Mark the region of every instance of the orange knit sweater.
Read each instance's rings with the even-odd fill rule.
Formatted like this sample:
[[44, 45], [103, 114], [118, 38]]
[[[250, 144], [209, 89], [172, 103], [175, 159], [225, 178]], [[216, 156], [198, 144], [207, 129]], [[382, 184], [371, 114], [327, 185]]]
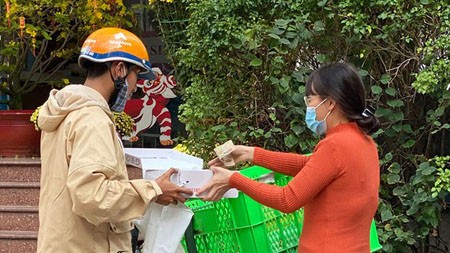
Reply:
[[292, 212], [304, 206], [304, 220], [303, 229], [300, 237], [298, 253], [331, 253], [335, 252], [350, 253], [370, 253], [369, 237], [370, 233], [370, 226], [378, 205], [379, 177], [379, 162], [376, 144], [370, 137], [362, 133], [354, 122], [339, 125], [329, 130], [325, 138], [319, 142], [311, 156], [269, 151], [261, 148], [255, 148], [253, 163], [284, 174], [294, 176], [290, 183], [284, 187], [260, 183], [247, 178], [238, 173], [234, 173], [230, 180], [230, 186], [240, 190], [262, 204], [279, 210], [283, 212]]

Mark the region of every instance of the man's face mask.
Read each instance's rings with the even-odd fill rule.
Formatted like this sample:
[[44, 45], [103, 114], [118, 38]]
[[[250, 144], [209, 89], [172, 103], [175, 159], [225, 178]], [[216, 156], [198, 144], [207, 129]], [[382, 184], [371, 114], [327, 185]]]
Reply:
[[314, 107], [307, 107], [306, 112], [305, 120], [308, 128], [315, 133], [320, 136], [326, 133], [327, 132], [327, 128], [326, 121], [327, 118], [331, 112], [330, 110], [323, 120], [319, 121], [316, 120], [316, 109], [324, 103], [328, 98], [326, 98], [316, 106]]
[[128, 82], [126, 78], [127, 74], [125, 77], [118, 77], [115, 81], [114, 79], [114, 84], [115, 90], [109, 102], [109, 104], [111, 111], [118, 112], [123, 112], [127, 101], [129, 99], [129, 95], [127, 94], [128, 86], [129, 86]]

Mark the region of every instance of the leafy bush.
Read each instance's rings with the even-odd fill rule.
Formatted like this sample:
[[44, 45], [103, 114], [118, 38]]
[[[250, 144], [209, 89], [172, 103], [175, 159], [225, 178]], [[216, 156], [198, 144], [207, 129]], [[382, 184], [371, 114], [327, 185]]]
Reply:
[[440, 205], [443, 194], [432, 194], [433, 187], [446, 187], [446, 171], [437, 170], [436, 157], [448, 155], [450, 94], [446, 89], [448, 82], [449, 23], [450, 4], [446, 1], [363, 0], [321, 1], [254, 0], [178, 1], [173, 3], [156, 2], [151, 5], [167, 47], [166, 51], [176, 70], [175, 74], [182, 84], [184, 100], [181, 116], [190, 133], [186, 141], [187, 146], [205, 159], [211, 158], [213, 146], [230, 139], [237, 143], [263, 146], [269, 149], [304, 153], [309, 152], [317, 141], [306, 128], [304, 121], [305, 106], [303, 100], [305, 79], [312, 70], [326, 63], [344, 60], [357, 66], [365, 82], [370, 103], [378, 108], [376, 114], [382, 122], [382, 129], [373, 135], [379, 145], [382, 178], [380, 207], [376, 217], [385, 252], [427, 251], [430, 234], [440, 222]]

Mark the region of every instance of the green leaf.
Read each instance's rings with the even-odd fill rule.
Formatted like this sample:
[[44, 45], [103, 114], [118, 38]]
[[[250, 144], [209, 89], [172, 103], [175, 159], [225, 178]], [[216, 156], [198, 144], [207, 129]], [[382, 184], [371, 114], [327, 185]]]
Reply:
[[304, 104], [304, 100], [302, 95], [298, 93], [297, 93], [293, 95], [292, 98], [295, 103], [300, 104]]
[[413, 131], [411, 127], [412, 126], [408, 124], [404, 124], [406, 125], [403, 125], [403, 131], [405, 131], [407, 133], [413, 133]]
[[298, 138], [293, 134], [291, 134], [287, 136], [284, 140], [285, 145], [290, 148], [291, 148], [297, 144], [298, 142]]
[[392, 191], [394, 196], [405, 196], [407, 192], [407, 188], [404, 184], [403, 186], [397, 186], [397, 187], [392, 190], [394, 191]]
[[384, 222], [392, 219], [393, 217], [393, 216], [392, 212], [388, 209], [384, 209], [381, 213], [381, 221]]
[[380, 117], [385, 117], [392, 114], [392, 110], [385, 108], [378, 108], [376, 111], [375, 116]]
[[[361, 77], [364, 77], [368, 75], [368, 71], [363, 69], [359, 69], [359, 71], [358, 72]], [[375, 93], [378, 94], [380, 93]], [[381, 91], [380, 92], [381, 94]]]
[[261, 66], [262, 64], [262, 60], [258, 58], [254, 58], [256, 59], [251, 60], [250, 65], [254, 67]]
[[314, 30], [318, 32], [322, 31], [326, 30], [325, 29], [324, 25], [322, 21], [317, 21], [315, 22], [314, 23]]
[[403, 112], [399, 111], [401, 112], [394, 112], [392, 115], [393, 118], [398, 121], [404, 120], [404, 116]]
[[325, 63], [327, 58], [326, 55], [322, 54], [317, 54], [317, 55], [316, 57], [319, 62], [324, 63]]
[[430, 166], [429, 162], [423, 162], [419, 165], [419, 169], [422, 170], [423, 170]]
[[284, 28], [289, 24], [290, 20], [278, 19], [275, 21], [275, 24], [279, 27], [284, 27]]
[[287, 45], [291, 44], [290, 43], [290, 41], [286, 39], [285, 40], [284, 38], [279, 40], [280, 42], [281, 43]]
[[390, 75], [386, 74], [383, 74], [380, 79], [380, 82], [383, 84], [387, 84], [389, 83], [391, 79]]
[[418, 193], [414, 194], [413, 199], [415, 203], [422, 203], [426, 201], [427, 199], [427, 193], [422, 191], [423, 192], [416, 192]]
[[430, 175], [437, 170], [436, 169], [434, 166], [430, 166], [422, 170], [422, 175]]
[[416, 141], [411, 139], [409, 140], [405, 143], [402, 144], [402, 147], [405, 148], [410, 148], [414, 146], [416, 142]]
[[404, 105], [404, 102], [403, 101], [399, 99], [394, 99], [396, 100], [391, 100], [387, 101], [387, 104], [392, 107], [399, 107]]
[[43, 36], [46, 40], [52, 40], [52, 38], [45, 30], [41, 30], [41, 32]]
[[394, 88], [390, 87], [386, 89], [385, 88], [385, 93], [393, 97], [394, 95], [395, 97], [396, 91]]
[[397, 174], [401, 171], [401, 167], [399, 163], [395, 162], [391, 164], [388, 169], [389, 171], [395, 174]]
[[429, 4], [429, 0], [420, 0], [420, 3], [424, 5], [425, 5]]
[[416, 214], [419, 208], [420, 207], [416, 204], [414, 204], [407, 210], [406, 214], [407, 212], [407, 215], [412, 215]]
[[275, 34], [271, 34], [273, 33], [269, 34], [268, 36], [273, 38], [277, 40], [280, 40], [281, 39], [279, 35]]
[[402, 125], [395, 124], [397, 125], [393, 125], [392, 128], [397, 132], [401, 132], [403, 128], [402, 129]]
[[322, 0], [318, 2], [317, 5], [321, 7], [323, 7], [327, 4], [328, 0]]
[[390, 174], [387, 176], [387, 180], [388, 184], [394, 184], [399, 182], [400, 180], [400, 176], [397, 174]]
[[384, 156], [384, 160], [387, 162], [391, 161], [393, 157], [392, 153], [388, 153]]
[[371, 87], [372, 93], [375, 94], [381, 94], [382, 92], [382, 88], [379, 86], [374, 85], [374, 86]]

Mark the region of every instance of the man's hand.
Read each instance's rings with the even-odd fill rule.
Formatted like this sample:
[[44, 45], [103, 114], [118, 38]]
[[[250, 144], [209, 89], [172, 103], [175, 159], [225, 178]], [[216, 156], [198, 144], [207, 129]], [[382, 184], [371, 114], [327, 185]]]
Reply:
[[173, 204], [177, 204], [179, 201], [183, 203], [186, 201], [186, 198], [181, 195], [183, 193], [188, 195], [192, 195], [193, 193], [191, 190], [181, 187], [175, 184], [170, 181], [170, 176], [175, 173], [177, 173], [177, 169], [171, 168], [155, 180], [158, 185], [162, 190], [162, 194], [157, 197], [156, 203], [164, 205]]

